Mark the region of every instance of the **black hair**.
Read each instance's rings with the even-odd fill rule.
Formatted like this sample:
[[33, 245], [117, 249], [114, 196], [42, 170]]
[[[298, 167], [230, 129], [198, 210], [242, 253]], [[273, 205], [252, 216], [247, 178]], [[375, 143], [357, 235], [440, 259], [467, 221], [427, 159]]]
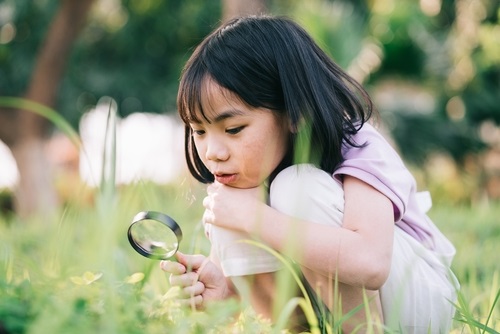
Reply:
[[[304, 120], [310, 128], [310, 149], [319, 156], [318, 166], [331, 174], [343, 160], [341, 148], [343, 144], [359, 147], [363, 145], [355, 143], [352, 137], [371, 116], [373, 109], [372, 102], [364, 88], [346, 73], [316, 44], [308, 33], [292, 20], [284, 17], [260, 16], [250, 16], [231, 20], [216, 29], [199, 44], [183, 69], [177, 100], [178, 111], [185, 124], [185, 154], [190, 173], [199, 181], [205, 183], [212, 183], [214, 178], [198, 156], [189, 123], [198, 120], [198, 114], [206, 118], [201, 102], [202, 91], [207, 79], [212, 79], [219, 85], [235, 94], [250, 106], [257, 108], [262, 107], [287, 116], [292, 128], [298, 129]], [[278, 169], [282, 169], [293, 162], [296, 135], [292, 134], [289, 150]]]

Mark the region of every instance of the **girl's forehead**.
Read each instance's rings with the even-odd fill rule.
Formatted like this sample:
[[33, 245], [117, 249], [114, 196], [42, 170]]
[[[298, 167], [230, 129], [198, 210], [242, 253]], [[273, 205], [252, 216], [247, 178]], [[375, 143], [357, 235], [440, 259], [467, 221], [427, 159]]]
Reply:
[[235, 93], [221, 86], [211, 78], [209, 77], [203, 80], [200, 91], [201, 95], [200, 104], [195, 112], [198, 117], [202, 115], [201, 119], [213, 119], [219, 113], [225, 111], [224, 109], [236, 108], [237, 106], [246, 105], [242, 99]]
[[201, 103], [205, 105], [210, 105], [215, 103], [234, 102], [242, 102], [241, 98], [236, 94], [218, 84], [214, 79], [208, 77], [203, 80], [201, 90]]

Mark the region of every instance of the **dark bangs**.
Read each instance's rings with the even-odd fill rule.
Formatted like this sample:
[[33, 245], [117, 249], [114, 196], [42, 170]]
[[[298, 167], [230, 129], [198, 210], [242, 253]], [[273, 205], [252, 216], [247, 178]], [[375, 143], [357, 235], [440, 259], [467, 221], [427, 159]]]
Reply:
[[207, 76], [207, 71], [199, 61], [190, 67], [189, 71], [187, 66], [183, 74], [178, 91], [177, 102], [177, 106], [180, 117], [187, 126], [191, 122], [201, 122], [198, 116], [199, 113], [204, 114], [201, 101], [201, 92], [204, 80]]
[[249, 18], [242, 26], [241, 19], [234, 19], [212, 33], [197, 47], [186, 64], [182, 73], [177, 99], [178, 112], [185, 125], [185, 151], [187, 164], [192, 175], [199, 181], [205, 183], [213, 183], [213, 175], [206, 169], [198, 155], [192, 137], [192, 133], [189, 122], [201, 122], [200, 116], [208, 120], [201, 101], [208, 80], [212, 80], [220, 86], [230, 91], [240, 98], [247, 104], [255, 108], [265, 108], [278, 112], [284, 112], [283, 92], [281, 86], [278, 70], [273, 60], [274, 58], [272, 41], [265, 37], [265, 27], [261, 26], [257, 17], [254, 23]]
[[250, 106], [257, 108], [261, 107], [277, 111], [284, 111], [283, 95], [278, 70], [274, 60], [272, 40], [265, 37], [266, 33], [256, 16], [254, 23], [251, 18], [247, 18], [244, 25], [241, 19], [234, 19], [208, 36], [197, 48], [186, 65], [183, 72], [178, 95], [178, 106], [180, 115], [184, 122], [191, 120], [196, 120], [195, 112], [200, 112], [205, 117], [201, 104], [201, 92], [205, 81], [209, 77], [222, 87], [227, 89], [239, 97]]

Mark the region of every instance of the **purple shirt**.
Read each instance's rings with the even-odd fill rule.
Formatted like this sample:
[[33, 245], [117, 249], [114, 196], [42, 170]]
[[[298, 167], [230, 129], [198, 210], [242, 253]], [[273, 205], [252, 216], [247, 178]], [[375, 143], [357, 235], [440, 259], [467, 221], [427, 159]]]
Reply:
[[345, 160], [333, 174], [342, 181], [342, 175], [349, 175], [357, 178], [370, 185], [390, 199], [393, 205], [394, 221], [397, 226], [429, 248], [434, 249], [433, 235], [429, 227], [432, 223], [424, 210], [420, 208], [416, 195], [416, 181], [404, 164], [399, 155], [373, 126], [365, 123], [358, 133], [352, 137], [358, 145], [367, 144], [360, 148], [343, 145], [342, 153]]

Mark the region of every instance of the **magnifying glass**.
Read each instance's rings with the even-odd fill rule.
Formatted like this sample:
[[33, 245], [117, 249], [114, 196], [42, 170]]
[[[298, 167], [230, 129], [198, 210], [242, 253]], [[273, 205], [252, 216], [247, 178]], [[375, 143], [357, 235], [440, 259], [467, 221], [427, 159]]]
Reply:
[[179, 247], [180, 242], [182, 239], [182, 232], [180, 227], [172, 218], [165, 214], [153, 211], [142, 211], [135, 215], [128, 229], [128, 239], [132, 247], [140, 254], [151, 259], [165, 260], [170, 258], [175, 255]]

